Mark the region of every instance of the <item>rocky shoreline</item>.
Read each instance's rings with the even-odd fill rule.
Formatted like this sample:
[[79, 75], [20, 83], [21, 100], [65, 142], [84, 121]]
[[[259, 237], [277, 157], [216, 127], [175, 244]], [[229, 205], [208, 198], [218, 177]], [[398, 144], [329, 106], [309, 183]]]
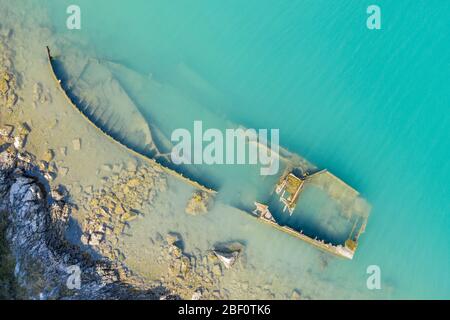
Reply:
[[[11, 146], [2, 145], [0, 155], [0, 211], [7, 213], [7, 222], [6, 237], [10, 245], [11, 251], [16, 261], [15, 275], [21, 287], [26, 289], [27, 297], [37, 299], [158, 299], [172, 297], [166, 288], [161, 286], [155, 287], [133, 284], [131, 277], [123, 276], [122, 272], [126, 274], [124, 267], [115, 261], [106, 258], [95, 260], [75, 246], [66, 241], [64, 235], [72, 206], [60, 199], [55, 199], [29, 171], [20, 158], [20, 152]], [[77, 266], [82, 270], [81, 279], [82, 286], [77, 290], [70, 290], [67, 286], [70, 266]]]
[[[80, 241], [86, 248], [71, 243], [66, 240], [66, 232], [71, 214], [78, 206], [69, 202], [70, 196], [64, 186], [50, 188], [46, 167], [35, 163], [36, 157], [22, 150], [18, 150], [13, 142], [16, 137], [11, 135], [14, 130], [8, 130], [8, 135], [0, 135], [0, 210], [7, 222], [6, 237], [15, 261], [14, 276], [21, 288], [25, 289], [25, 297], [33, 299], [169, 299], [188, 298], [192, 299], [224, 297], [218, 289], [218, 285], [225, 269], [231, 268], [245, 248], [239, 243], [224, 244], [198, 256], [188, 254], [183, 251], [183, 239], [178, 233], [172, 232], [163, 237], [160, 233], [154, 238], [161, 250], [157, 263], [168, 266], [168, 275], [165, 283], [159, 281], [149, 282], [134, 274], [125, 266], [123, 254], [116, 246], [128, 223], [140, 215], [144, 200], [151, 203], [157, 192], [164, 192], [166, 185], [163, 173], [157, 168], [137, 167], [130, 163], [126, 169], [119, 165], [108, 168], [116, 173], [105, 179], [103, 187], [98, 190], [88, 190], [84, 205], [89, 213], [84, 222]], [[80, 271], [79, 288], [70, 288], [69, 281], [74, 267]], [[194, 193], [193, 200], [198, 198], [198, 194]], [[96, 258], [92, 253], [102, 256]]]
[[[14, 35], [13, 29], [5, 29], [0, 35], [2, 54], [0, 58], [0, 103], [2, 119], [0, 125], [0, 207], [1, 219], [5, 226], [1, 235], [9, 252], [1, 253], [9, 256], [15, 263], [15, 270], [10, 270], [12, 281], [17, 282], [21, 292], [20, 297], [31, 299], [157, 299], [178, 298], [159, 284], [146, 284], [131, 275], [126, 267], [107, 251], [105, 256], [95, 258], [80, 247], [68, 242], [65, 235], [71, 213], [78, 207], [67, 200], [71, 197], [63, 185], [52, 186], [52, 182], [57, 175], [65, 176], [69, 168], [58, 166], [54, 160], [56, 151], [49, 149], [40, 157], [26, 151], [26, 145], [31, 129], [30, 123], [4, 124], [5, 115], [11, 118], [21, 112], [21, 105], [25, 100], [19, 97], [19, 92], [23, 91], [23, 82], [19, 73], [15, 71], [13, 62], [14, 52], [9, 45]], [[32, 104], [34, 109], [40, 104], [52, 102], [50, 92], [39, 83], [33, 85]], [[72, 289], [69, 283], [73, 268], [81, 270], [78, 281], [83, 285]], [[94, 244], [95, 235], [90, 228], [91, 224], [87, 224], [85, 232], [89, 237], [90, 244]], [[119, 228], [127, 220], [121, 214]], [[10, 269], [4, 265], [10, 261], [2, 261], [2, 268]], [[82, 141], [78, 140], [79, 151]], [[72, 146], [76, 150], [76, 140]], [[15, 291], [10, 296], [16, 297]], [[63, 154], [68, 151], [60, 149]]]

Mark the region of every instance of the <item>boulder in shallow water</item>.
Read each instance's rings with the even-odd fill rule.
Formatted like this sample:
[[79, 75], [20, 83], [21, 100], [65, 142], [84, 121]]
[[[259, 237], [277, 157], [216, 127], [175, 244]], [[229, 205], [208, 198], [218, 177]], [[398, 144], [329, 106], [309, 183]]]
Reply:
[[298, 289], [294, 289], [291, 295], [291, 300], [300, 300], [302, 299], [301, 294], [301, 293]]
[[48, 163], [52, 160], [53, 160], [54, 156], [54, 151], [52, 149], [48, 149], [43, 155], [42, 159]]
[[73, 149], [76, 151], [82, 150], [81, 149], [81, 139], [79, 138], [72, 140]]
[[235, 241], [236, 242], [231, 242], [223, 244], [220, 244], [216, 245], [214, 250], [212, 250], [212, 251], [217, 258], [222, 262], [227, 269], [231, 268], [234, 265], [238, 258], [242, 253], [244, 249], [244, 245], [239, 242]]
[[169, 232], [166, 236], [166, 240], [169, 245], [172, 246], [180, 246], [182, 242], [182, 240], [181, 235], [175, 232]]
[[240, 254], [239, 251], [229, 252], [217, 251], [219, 250], [213, 250], [214, 253], [217, 257], [223, 264], [227, 269], [230, 269], [235, 263]]
[[211, 200], [212, 202], [211, 196], [206, 192], [202, 191], [198, 191], [193, 194], [192, 198], [188, 201], [185, 211], [187, 214], [194, 215], [198, 215], [207, 213], [211, 205]]

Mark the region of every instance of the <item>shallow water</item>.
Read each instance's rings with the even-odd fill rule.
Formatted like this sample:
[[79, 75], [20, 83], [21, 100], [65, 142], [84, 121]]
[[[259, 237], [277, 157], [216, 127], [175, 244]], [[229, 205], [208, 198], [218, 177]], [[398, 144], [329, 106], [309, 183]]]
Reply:
[[[327, 168], [361, 192], [373, 206], [366, 233], [360, 238], [360, 245], [353, 261], [344, 261], [330, 257], [327, 267], [323, 267], [323, 255], [306, 244], [258, 224], [220, 202], [208, 216], [195, 219], [175, 210], [173, 215], [150, 217], [155, 232], [161, 228], [175, 229], [184, 235], [188, 247], [205, 249], [216, 241], [245, 239], [251, 268], [236, 273], [236, 277], [252, 279], [254, 272], [271, 280], [271, 290], [278, 296], [288, 295], [294, 287], [312, 297], [347, 298], [450, 298], [449, 264], [450, 190], [447, 185], [450, 178], [450, 129], [448, 77], [450, 73], [449, 19], [450, 5], [445, 1], [376, 1], [383, 11], [382, 31], [370, 31], [365, 28], [366, 4], [359, 1], [346, 1], [332, 4], [328, 1], [304, 1], [276, 4], [270, 1], [228, 1], [227, 5], [205, 1], [186, 2], [136, 1], [131, 6], [119, 1], [77, 1], [82, 9], [82, 31], [70, 31], [65, 28], [66, 8], [72, 2], [46, 0], [39, 4], [49, 9], [49, 19], [38, 23], [51, 28], [59, 50], [84, 50], [86, 56], [117, 63], [127, 68], [110, 67], [151, 126], [157, 127], [166, 138], [176, 127], [192, 128], [193, 120], [203, 120], [205, 126], [223, 129], [236, 124], [256, 128], [280, 128], [280, 145], [305, 157], [322, 168]], [[243, 176], [254, 177], [255, 168], [225, 166], [191, 168], [200, 181], [219, 187], [226, 202], [249, 202], [270, 192], [271, 178], [250, 180], [237, 196], [233, 186]], [[382, 290], [374, 292], [366, 289], [366, 267], [373, 264], [380, 265], [382, 272]], [[29, 1], [18, 1], [16, 7], [33, 16]], [[139, 90], [137, 79], [129, 69], [147, 79], [146, 86]], [[136, 239], [142, 237], [140, 226], [135, 225]]]

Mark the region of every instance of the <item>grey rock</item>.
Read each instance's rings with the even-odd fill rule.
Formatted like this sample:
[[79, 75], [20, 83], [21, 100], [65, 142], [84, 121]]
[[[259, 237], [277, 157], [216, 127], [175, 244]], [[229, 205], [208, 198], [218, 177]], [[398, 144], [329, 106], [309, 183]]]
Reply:
[[231, 253], [214, 250], [213, 252], [217, 257], [223, 264], [227, 269], [229, 269], [233, 266], [237, 259], [239, 255], [239, 252], [236, 251]]

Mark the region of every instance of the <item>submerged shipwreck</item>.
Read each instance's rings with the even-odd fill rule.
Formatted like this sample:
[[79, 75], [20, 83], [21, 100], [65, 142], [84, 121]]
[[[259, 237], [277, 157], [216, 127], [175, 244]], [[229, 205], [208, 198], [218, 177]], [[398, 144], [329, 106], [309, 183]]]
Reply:
[[[82, 115], [85, 120], [93, 127], [107, 137], [108, 139], [126, 149], [132, 154], [142, 160], [158, 167], [165, 172], [208, 194], [214, 194], [216, 191], [166, 166], [160, 161], [154, 160], [162, 156], [156, 146], [149, 127], [137, 109], [124, 94], [119, 102], [121, 112], [118, 115], [117, 110], [111, 113], [111, 106], [112, 102], [108, 100], [107, 103], [99, 103], [85, 102], [75, 95], [69, 93], [69, 89], [74, 86], [72, 80], [66, 79], [61, 79], [57, 74], [56, 70], [60, 61], [52, 56], [50, 48], [46, 46], [47, 59], [50, 70], [58, 88], [63, 94], [71, 107]], [[111, 76], [100, 71], [94, 67], [100, 65], [96, 62], [89, 62], [81, 67], [82, 71], [76, 76], [77, 80], [83, 79], [83, 74], [89, 70], [88, 74], [95, 74], [102, 86], [99, 90], [104, 93], [112, 89], [120, 91], [117, 84], [110, 80]], [[83, 91], [92, 91], [92, 87], [96, 84], [89, 82], [90, 78], [85, 82], [80, 81], [82, 90], [72, 90], [76, 93]], [[126, 131], [127, 139], [125, 139], [124, 134], [119, 131], [125, 127], [139, 128]], [[118, 122], [122, 122], [118, 130], [114, 128]], [[135, 141], [128, 139], [128, 136], [136, 136]], [[123, 120], [127, 120], [124, 124]]]
[[275, 192], [279, 197], [279, 201], [282, 205], [282, 213], [288, 212], [290, 216], [294, 213], [302, 193], [308, 186], [313, 186], [329, 197], [336, 205], [337, 209], [333, 213], [338, 215], [349, 227], [351, 224], [350, 230], [343, 243], [336, 243], [328, 242], [315, 236], [305, 234], [303, 230], [298, 231], [289, 226], [279, 224], [271, 212], [269, 205], [255, 202], [256, 207], [252, 214], [261, 221], [277, 229], [302, 240], [314, 246], [327, 252], [343, 258], [352, 259], [358, 246], [359, 235], [365, 231], [369, 210], [368, 204], [360, 197], [358, 192], [338, 178], [326, 170], [319, 171], [312, 174], [305, 174], [303, 175], [294, 173], [295, 170], [288, 170], [281, 177], [275, 188]]
[[[256, 207], [252, 212], [250, 208], [245, 211], [258, 220], [278, 230], [302, 240], [324, 251], [343, 258], [352, 259], [358, 246], [359, 235], [364, 232], [371, 206], [358, 194], [360, 193], [326, 170], [319, 171], [305, 160], [295, 156], [295, 161], [291, 158], [292, 154], [288, 157], [278, 154], [278, 156], [285, 166], [285, 170], [274, 187], [275, 194], [278, 199], [274, 199], [273, 193], [269, 196], [264, 196], [264, 201], [253, 203]], [[55, 59], [46, 47], [49, 66], [56, 83], [68, 100], [70, 105], [80, 112], [89, 123], [98, 129], [109, 138], [121, 145], [137, 156], [158, 166], [167, 173], [183, 180], [197, 189], [210, 194], [216, 193], [216, 191], [203, 185], [164, 165], [150, 156], [148, 151], [157, 156], [159, 152], [157, 147], [154, 143], [150, 128], [130, 101], [125, 97], [120, 105], [132, 105], [128, 109], [107, 117], [108, 121], [98, 122], [99, 115], [111, 112], [108, 108], [109, 103], [98, 103], [92, 102], [83, 104], [76, 100], [67, 90], [73, 86], [72, 81], [58, 77], [55, 70]], [[139, 137], [138, 141], [144, 141], [145, 145], [140, 148], [135, 146], [135, 141], [124, 140], [119, 130], [115, 132], [108, 129], [119, 119], [131, 117], [131, 121], [138, 124], [138, 134], [130, 134]], [[90, 62], [83, 66], [82, 71], [77, 76], [78, 81], [84, 77], [92, 75], [98, 63]], [[96, 85], [87, 79], [82, 87], [75, 89], [75, 94]], [[103, 89], [105, 85], [103, 79], [110, 79], [109, 74], [100, 75], [94, 72], [97, 78], [101, 77]], [[107, 86], [120, 90], [115, 83], [108, 80]], [[295, 220], [300, 227], [293, 227], [289, 220]], [[301, 219], [309, 214], [314, 217], [303, 220]], [[307, 230], [302, 230], [302, 224]]]

